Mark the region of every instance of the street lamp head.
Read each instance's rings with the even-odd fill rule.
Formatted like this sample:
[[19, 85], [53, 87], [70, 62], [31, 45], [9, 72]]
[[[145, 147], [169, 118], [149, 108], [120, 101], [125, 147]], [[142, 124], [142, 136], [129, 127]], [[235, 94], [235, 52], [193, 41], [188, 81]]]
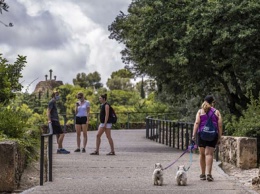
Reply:
[[1, 22], [4, 26], [9, 27], [13, 27], [13, 23], [5, 24], [4, 22], [0, 21], [0, 24]]

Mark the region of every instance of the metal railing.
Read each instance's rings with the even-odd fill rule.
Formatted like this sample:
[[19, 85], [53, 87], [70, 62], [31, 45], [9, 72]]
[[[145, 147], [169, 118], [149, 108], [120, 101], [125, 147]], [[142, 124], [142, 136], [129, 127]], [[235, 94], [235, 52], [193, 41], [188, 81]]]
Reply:
[[180, 122], [176, 122], [168, 120], [156, 119], [147, 116], [146, 121], [146, 138], [150, 139], [157, 142], [167, 145], [171, 147], [183, 150], [187, 149], [190, 143], [190, 141], [192, 137], [193, 124], [191, 123]]
[[[133, 111], [131, 112], [116, 112], [118, 118], [117, 123], [118, 123], [122, 124], [120, 126], [126, 129], [128, 129], [132, 128], [132, 124], [135, 123], [143, 123], [145, 126], [145, 118], [149, 115], [154, 115], [156, 118], [171, 119], [173, 114], [172, 113], [154, 112], [141, 112]], [[65, 114], [61, 113], [60, 116], [60, 120], [64, 126], [64, 130], [66, 131], [66, 125], [68, 122], [73, 123], [73, 129], [75, 132], [75, 115], [71, 114]], [[95, 113], [90, 113], [90, 121], [94, 121], [95, 128], [98, 129], [99, 123], [100, 123], [99, 118], [100, 113], [98, 112], [93, 112]]]
[[47, 148], [48, 154], [47, 160], [48, 170], [48, 175], [49, 173], [48, 179], [51, 183], [52, 181], [52, 157], [53, 135], [53, 129], [51, 123], [50, 122], [48, 126], [49, 130], [49, 133], [47, 134], [42, 134], [41, 136], [41, 140], [40, 157], [40, 183], [41, 187], [43, 185], [44, 171], [44, 159], [45, 141], [45, 137], [48, 137], [48, 150]]
[[[150, 117], [146, 117], [146, 138], [169, 146], [169, 147], [178, 148], [176, 149], [186, 150], [191, 142], [191, 141], [194, 123], [182, 122], [176, 122], [169, 120], [157, 119]], [[217, 162], [219, 159], [218, 154], [219, 150], [217, 145], [216, 147], [215, 154], [215, 158]]]

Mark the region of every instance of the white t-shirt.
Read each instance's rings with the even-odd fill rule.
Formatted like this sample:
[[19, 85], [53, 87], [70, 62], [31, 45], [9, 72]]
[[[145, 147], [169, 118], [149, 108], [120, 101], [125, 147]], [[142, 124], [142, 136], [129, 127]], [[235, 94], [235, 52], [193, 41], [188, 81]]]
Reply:
[[83, 104], [80, 102], [78, 103], [81, 104], [77, 107], [78, 111], [76, 115], [78, 117], [88, 116], [87, 113], [87, 108], [90, 107], [90, 102], [86, 100], [85, 100]]

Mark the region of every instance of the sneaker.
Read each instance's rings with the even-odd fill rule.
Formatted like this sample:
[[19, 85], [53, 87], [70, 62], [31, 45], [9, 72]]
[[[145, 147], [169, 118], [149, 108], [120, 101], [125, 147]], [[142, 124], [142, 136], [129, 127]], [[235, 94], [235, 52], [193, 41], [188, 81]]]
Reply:
[[200, 176], [200, 180], [206, 180], [206, 175], [202, 174]]
[[208, 174], [207, 176], [207, 180], [210, 182], [214, 180], [212, 176], [213, 175]]
[[70, 151], [68, 151], [62, 148], [63, 149], [58, 149], [57, 152], [57, 154], [70, 154]]
[[86, 152], [85, 148], [82, 148], [82, 153], [85, 153]]
[[80, 149], [78, 148], [73, 152], [80, 152]]

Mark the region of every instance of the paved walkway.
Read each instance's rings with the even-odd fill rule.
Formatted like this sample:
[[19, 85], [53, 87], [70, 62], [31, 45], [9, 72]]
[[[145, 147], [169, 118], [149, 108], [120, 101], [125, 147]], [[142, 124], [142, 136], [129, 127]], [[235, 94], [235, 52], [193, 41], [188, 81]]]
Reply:
[[[199, 166], [199, 159], [198, 154], [193, 154], [193, 162], [188, 174], [188, 186], [177, 186], [174, 178], [178, 165], [183, 164], [189, 166], [189, 154], [185, 154], [176, 164], [164, 171], [164, 186], [153, 186], [152, 175], [155, 163], [159, 162], [165, 167], [181, 155], [182, 151], [154, 142], [145, 138], [145, 130], [116, 130], [111, 132], [116, 148], [116, 156], [105, 156], [110, 151], [108, 143], [104, 133], [102, 139], [101, 148], [99, 156], [93, 156], [88, 154], [95, 150], [95, 139], [96, 131], [88, 133], [88, 138], [87, 153], [74, 153], [73, 151], [76, 147], [76, 134], [72, 133], [66, 134], [64, 141], [64, 147], [72, 152], [68, 155], [59, 155], [54, 153], [53, 170], [53, 182], [44, 183], [44, 185], [35, 187], [23, 192], [24, 194], [34, 193], [55, 193], [96, 194], [165, 194], [220, 194], [239, 194], [256, 193], [255, 191], [246, 189], [239, 183], [227, 176], [218, 166], [214, 161], [213, 174], [215, 182], [201, 181], [198, 177], [200, 173]], [[56, 153], [57, 144], [54, 144], [54, 149]]]

